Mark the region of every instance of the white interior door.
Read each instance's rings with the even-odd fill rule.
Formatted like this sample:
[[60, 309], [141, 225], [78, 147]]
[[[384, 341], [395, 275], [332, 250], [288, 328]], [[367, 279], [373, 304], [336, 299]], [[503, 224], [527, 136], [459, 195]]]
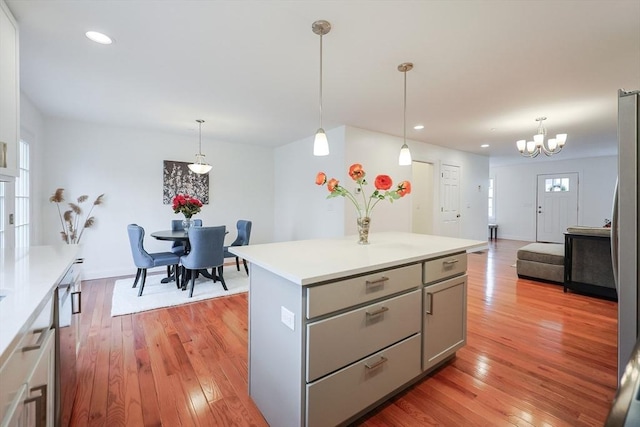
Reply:
[[566, 173], [564, 174], [538, 175], [537, 194], [537, 231], [536, 240], [540, 242], [545, 242], [564, 243], [564, 233], [569, 226], [577, 225], [578, 221], [578, 173]]
[[413, 161], [412, 164], [412, 191], [411, 195], [412, 207], [412, 232], [424, 234], [433, 234], [434, 204], [434, 190], [433, 164]]
[[452, 237], [459, 237], [460, 231], [460, 193], [459, 189], [460, 183], [460, 166], [441, 164], [441, 181], [440, 185], [441, 191], [440, 195], [441, 201], [441, 225], [442, 235]]

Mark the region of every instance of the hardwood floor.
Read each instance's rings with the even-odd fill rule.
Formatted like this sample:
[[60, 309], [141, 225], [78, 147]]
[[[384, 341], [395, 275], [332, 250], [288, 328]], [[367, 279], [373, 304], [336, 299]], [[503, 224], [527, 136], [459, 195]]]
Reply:
[[[561, 286], [519, 279], [514, 268], [516, 250], [527, 242], [499, 240], [490, 242], [490, 250], [468, 255], [468, 342], [452, 361], [356, 422], [361, 426], [602, 426], [616, 389], [616, 355], [617, 303], [563, 291]], [[178, 426], [182, 425], [257, 426], [267, 425], [247, 393], [247, 294], [242, 294], [114, 318], [110, 317], [111, 296], [116, 278], [83, 282], [83, 312], [81, 316], [81, 350], [78, 364], [80, 383], [72, 415], [72, 426]]]

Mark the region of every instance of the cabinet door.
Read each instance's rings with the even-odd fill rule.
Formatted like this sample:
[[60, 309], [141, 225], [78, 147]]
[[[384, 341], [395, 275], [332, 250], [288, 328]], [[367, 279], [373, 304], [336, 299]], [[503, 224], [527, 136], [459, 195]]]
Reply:
[[27, 412], [30, 419], [26, 425], [53, 427], [55, 420], [55, 408], [54, 404], [55, 392], [55, 329], [49, 329], [47, 337], [43, 343], [38, 359], [28, 383], [28, 397], [26, 401], [29, 410]]
[[0, 175], [6, 175], [17, 176], [17, 144], [19, 136], [19, 80], [18, 31], [16, 22], [4, 2], [0, 0], [0, 65], [0, 113]]
[[466, 292], [467, 276], [465, 275], [424, 287], [424, 306], [423, 353], [423, 370], [429, 369], [453, 354], [466, 343]]

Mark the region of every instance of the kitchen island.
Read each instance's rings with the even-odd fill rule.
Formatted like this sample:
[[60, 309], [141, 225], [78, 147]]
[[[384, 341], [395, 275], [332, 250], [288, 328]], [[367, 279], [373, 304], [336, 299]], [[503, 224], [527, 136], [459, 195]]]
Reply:
[[391, 232], [370, 235], [370, 245], [358, 245], [354, 236], [335, 239], [320, 239], [234, 247], [229, 251], [251, 262], [249, 301], [249, 393], [269, 423], [278, 426], [332, 426], [349, 422], [426, 375], [434, 368], [450, 359], [466, 342], [466, 251], [484, 248], [487, 242], [407, 233]]

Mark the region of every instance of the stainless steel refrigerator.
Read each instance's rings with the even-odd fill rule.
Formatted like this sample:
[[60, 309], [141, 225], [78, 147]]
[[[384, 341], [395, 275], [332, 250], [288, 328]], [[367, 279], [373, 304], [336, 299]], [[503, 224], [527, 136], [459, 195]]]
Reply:
[[638, 243], [638, 222], [640, 218], [638, 210], [638, 199], [640, 187], [638, 166], [640, 162], [639, 140], [640, 134], [640, 91], [628, 91], [620, 90], [618, 94], [618, 180], [613, 204], [612, 227], [612, 257], [618, 300], [618, 372], [619, 386], [605, 426], [640, 426], [640, 343], [639, 339], [640, 329], [640, 299], [638, 269], [639, 258]]

